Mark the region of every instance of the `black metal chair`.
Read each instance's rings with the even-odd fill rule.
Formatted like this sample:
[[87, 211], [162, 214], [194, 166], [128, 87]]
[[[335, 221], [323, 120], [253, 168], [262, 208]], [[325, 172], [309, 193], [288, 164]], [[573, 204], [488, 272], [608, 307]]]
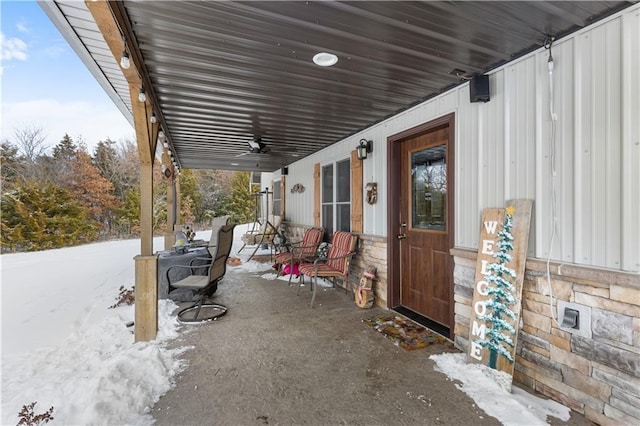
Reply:
[[[179, 311], [177, 316], [179, 321], [188, 323], [212, 320], [222, 316], [227, 313], [227, 307], [223, 305], [215, 303], [206, 303], [207, 299], [213, 295], [217, 290], [219, 281], [223, 278], [226, 272], [226, 266], [233, 241], [233, 231], [236, 225], [226, 225], [219, 228], [215, 250], [215, 254], [212, 253], [212, 259], [211, 263], [204, 265], [191, 266], [183, 265], [175, 265], [167, 270], [167, 278], [170, 288], [185, 288], [194, 289], [198, 297], [197, 301], [192, 305]], [[190, 268], [191, 275], [174, 283], [170, 282], [169, 271], [174, 268]], [[207, 273], [201, 276], [198, 273], [203, 270]]]

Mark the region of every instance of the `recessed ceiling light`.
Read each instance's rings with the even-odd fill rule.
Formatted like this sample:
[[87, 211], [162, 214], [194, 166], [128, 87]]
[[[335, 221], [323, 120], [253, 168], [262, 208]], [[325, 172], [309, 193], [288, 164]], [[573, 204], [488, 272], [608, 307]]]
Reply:
[[326, 67], [335, 65], [338, 61], [338, 57], [334, 54], [325, 52], [323, 52], [316, 54], [313, 58], [313, 62], [318, 65], [321, 66]]

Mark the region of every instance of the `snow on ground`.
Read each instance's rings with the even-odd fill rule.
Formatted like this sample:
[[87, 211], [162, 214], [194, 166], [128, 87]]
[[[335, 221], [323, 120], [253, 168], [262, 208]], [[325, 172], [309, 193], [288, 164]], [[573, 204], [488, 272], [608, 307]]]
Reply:
[[[132, 330], [125, 325], [134, 319], [133, 306], [107, 309], [116, 302], [119, 286], [132, 287], [134, 283], [134, 258], [140, 251], [140, 240], [122, 240], [37, 252], [0, 255], [2, 281], [1, 296], [2, 407], [0, 420], [2, 424], [17, 424], [17, 414], [23, 405], [37, 401], [34, 413], [41, 413], [53, 406], [53, 424], [101, 424], [150, 423], [152, 419], [144, 414], [160, 395], [167, 391], [175, 374], [185, 367], [179, 359], [180, 350], [166, 350], [165, 343], [177, 335], [177, 322], [170, 315], [176, 304], [162, 300], [160, 307], [158, 338], [154, 342], [133, 344]], [[153, 245], [157, 249], [162, 248], [162, 238], [156, 238]]]
[[546, 425], [547, 416], [552, 416], [564, 421], [570, 420], [570, 409], [554, 401], [537, 397], [517, 387], [512, 386], [512, 393], [509, 392], [501, 373], [486, 366], [466, 362], [466, 354], [462, 353], [433, 355], [429, 357], [436, 363], [436, 370], [445, 373], [449, 378], [462, 382], [455, 386], [464, 392], [475, 401], [478, 406], [491, 416], [496, 418], [505, 425], [525, 425], [529, 426]]
[[[131, 287], [134, 283], [134, 258], [140, 251], [140, 240], [123, 240], [31, 253], [8, 254], [0, 256], [1, 287], [0, 291], [1, 323], [1, 381], [2, 385], [0, 423], [9, 425], [18, 423], [17, 415], [23, 405], [36, 401], [35, 413], [41, 413], [54, 406], [52, 425], [125, 424], [145, 425], [154, 422], [149, 412], [154, 403], [171, 388], [177, 373], [187, 367], [180, 355], [189, 348], [168, 349], [166, 344], [179, 335], [180, 326], [171, 314], [177, 305], [165, 299], [159, 303], [159, 331], [156, 341], [134, 343], [132, 329], [125, 326], [134, 319], [134, 308], [130, 306], [108, 309], [115, 301], [120, 286]], [[555, 403], [542, 400], [515, 388], [513, 395], [501, 389], [477, 365], [465, 365], [463, 355], [433, 355], [439, 369], [452, 378], [462, 382], [458, 387], [470, 395], [483, 410], [507, 424], [537, 424], [549, 414], [562, 419], [568, 418], [568, 409]], [[269, 280], [288, 282], [288, 276], [277, 276], [270, 262], [246, 261], [255, 248], [249, 247], [237, 254], [242, 245], [240, 238], [249, 225], [238, 225], [234, 233], [234, 242], [231, 255], [244, 260], [238, 269]], [[154, 240], [154, 250], [162, 249], [162, 237]], [[210, 230], [197, 233], [197, 238], [209, 239]], [[258, 250], [257, 255], [268, 254], [269, 250]], [[327, 281], [321, 281], [321, 287], [331, 286]]]

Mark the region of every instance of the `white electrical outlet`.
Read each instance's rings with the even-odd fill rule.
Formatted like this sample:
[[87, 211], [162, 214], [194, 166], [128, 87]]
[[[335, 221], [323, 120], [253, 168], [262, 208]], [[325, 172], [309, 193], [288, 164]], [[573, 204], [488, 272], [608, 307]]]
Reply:
[[[592, 337], [591, 322], [591, 307], [574, 303], [566, 302], [567, 301], [557, 300], [557, 320], [560, 325], [559, 328], [570, 333], [579, 335], [583, 337], [590, 338]], [[565, 315], [566, 309], [578, 312], [577, 324], [576, 327], [572, 327], [564, 326], [563, 323], [565, 319]], [[572, 321], [566, 321], [570, 323]]]

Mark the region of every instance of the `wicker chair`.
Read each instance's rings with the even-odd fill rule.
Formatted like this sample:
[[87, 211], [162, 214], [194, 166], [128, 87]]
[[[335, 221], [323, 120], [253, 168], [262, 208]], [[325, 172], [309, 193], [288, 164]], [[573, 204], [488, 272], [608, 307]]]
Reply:
[[298, 295], [305, 276], [312, 278], [311, 286], [313, 293], [310, 305], [312, 309], [315, 300], [317, 288], [317, 278], [319, 277], [335, 279], [337, 277], [343, 278], [348, 287], [349, 267], [351, 259], [356, 253], [357, 235], [348, 232], [338, 231], [333, 234], [333, 241], [326, 258], [320, 258], [316, 259], [312, 262], [304, 262], [299, 265], [300, 277], [298, 288]]

